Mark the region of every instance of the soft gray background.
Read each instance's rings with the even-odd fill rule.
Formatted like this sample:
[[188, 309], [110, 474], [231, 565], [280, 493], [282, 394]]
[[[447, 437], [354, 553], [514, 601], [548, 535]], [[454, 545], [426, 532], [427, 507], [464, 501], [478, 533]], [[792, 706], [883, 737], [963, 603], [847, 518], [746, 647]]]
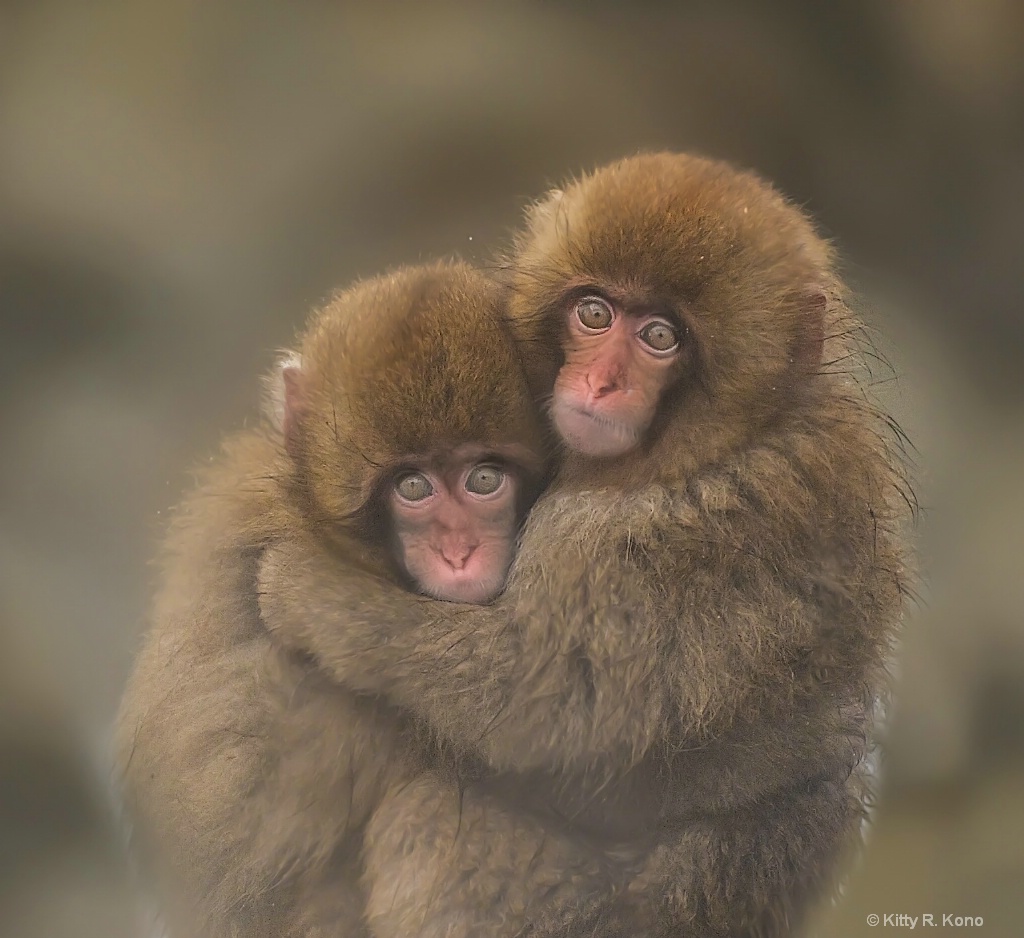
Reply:
[[909, 627], [881, 818], [871, 851], [826, 934], [868, 934], [866, 912], [981, 914], [986, 936], [1021, 933], [1016, 892], [1024, 882], [1024, 600], [1022, 510], [1024, 384], [1018, 378], [1024, 323], [1020, 258], [1024, 235], [1024, 6], [1015, 0], [847, 0], [790, 2], [421, 4], [54, 2], [7, 2], [0, 9], [0, 494], [0, 714], [7, 753], [0, 760], [8, 807], [0, 820], [0, 932], [15, 935], [116, 935], [117, 870], [87, 878], [73, 858], [90, 855], [91, 827], [55, 822], [54, 805], [74, 806], [75, 768], [52, 753], [101, 752], [139, 634], [154, 573], [148, 565], [163, 517], [224, 432], [254, 418], [261, 373], [315, 302], [334, 287], [393, 265], [451, 253], [485, 261], [518, 220], [522, 205], [565, 175], [644, 148], [695, 149], [758, 169], [814, 214], [840, 248], [898, 377], [879, 367], [879, 392], [917, 444], [929, 602]]

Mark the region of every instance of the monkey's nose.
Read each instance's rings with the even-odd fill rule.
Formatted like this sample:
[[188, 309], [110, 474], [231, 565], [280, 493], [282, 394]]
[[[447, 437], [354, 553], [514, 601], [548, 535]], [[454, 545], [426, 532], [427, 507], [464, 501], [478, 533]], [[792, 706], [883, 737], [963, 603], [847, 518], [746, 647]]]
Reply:
[[618, 390], [620, 386], [620, 380], [617, 372], [610, 370], [592, 370], [587, 373], [586, 380], [591, 399], [597, 399]]
[[464, 569], [469, 559], [476, 549], [477, 545], [457, 544], [459, 545], [442, 545], [439, 552], [444, 560], [453, 570], [458, 571]]

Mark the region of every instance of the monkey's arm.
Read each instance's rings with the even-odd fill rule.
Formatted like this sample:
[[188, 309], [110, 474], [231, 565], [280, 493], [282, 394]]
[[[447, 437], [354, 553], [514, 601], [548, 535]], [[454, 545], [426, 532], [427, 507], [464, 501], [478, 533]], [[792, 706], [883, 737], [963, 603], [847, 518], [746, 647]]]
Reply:
[[358, 579], [312, 538], [289, 538], [268, 547], [262, 558], [259, 582], [261, 611], [267, 627], [285, 643], [312, 653], [341, 685], [380, 695], [417, 714], [444, 737], [481, 753], [493, 767], [520, 769], [589, 761], [610, 755], [619, 760], [646, 749], [658, 733], [667, 689], [636, 605], [595, 572], [608, 570], [617, 547], [602, 541], [603, 532], [583, 520], [592, 512], [585, 496], [548, 496], [534, 508], [506, 592], [491, 606], [466, 606], [414, 596], [385, 580]]
[[633, 495], [614, 491], [546, 494], [534, 507], [505, 593], [492, 606], [459, 606], [411, 596], [380, 580], [356, 589], [340, 566], [314, 542], [284, 541], [267, 550], [259, 576], [264, 621], [285, 640], [314, 653], [341, 682], [413, 710], [449, 739], [479, 749], [493, 766], [517, 768], [602, 760], [634, 761], [668, 728], [678, 738], [702, 737], [763, 706], [764, 698], [794, 692], [794, 666], [804, 675], [817, 667], [854, 672], [879, 659], [878, 645], [898, 613], [898, 565], [878, 508], [849, 496], [831, 467], [799, 465], [799, 445], [790, 441], [791, 454], [761, 448], [746, 455], [744, 465], [706, 476], [679, 493], [652, 485]]

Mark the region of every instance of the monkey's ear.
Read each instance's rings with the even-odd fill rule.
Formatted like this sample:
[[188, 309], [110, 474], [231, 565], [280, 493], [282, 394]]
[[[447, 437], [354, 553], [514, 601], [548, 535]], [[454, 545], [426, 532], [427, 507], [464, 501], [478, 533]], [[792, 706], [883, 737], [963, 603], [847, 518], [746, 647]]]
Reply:
[[812, 286], [801, 292], [799, 297], [800, 313], [798, 330], [790, 348], [790, 361], [792, 365], [810, 370], [816, 370], [821, 366], [823, 359], [824, 331], [824, 318], [828, 300], [826, 291], [822, 287]]
[[294, 455], [298, 423], [307, 406], [304, 376], [301, 357], [298, 353], [288, 352], [278, 362], [267, 383], [268, 395], [266, 410], [274, 426], [282, 433], [287, 451]]

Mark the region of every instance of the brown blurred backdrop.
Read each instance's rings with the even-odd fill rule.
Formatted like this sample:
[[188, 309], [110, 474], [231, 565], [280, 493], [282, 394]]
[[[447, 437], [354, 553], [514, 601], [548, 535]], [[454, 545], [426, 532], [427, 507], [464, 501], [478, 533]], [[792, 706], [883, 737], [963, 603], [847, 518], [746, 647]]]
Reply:
[[917, 444], [928, 604], [908, 625], [879, 822], [841, 908], [823, 911], [822, 935], [868, 935], [867, 913], [981, 915], [985, 936], [1024, 934], [1024, 760], [1024, 383], [1018, 379], [1024, 335], [1024, 5], [1017, 0], [902, 0], [355, 4], [7, 0], [0, 8], [0, 721], [0, 934], [33, 936], [129, 934], [114, 911], [124, 892], [96, 788], [111, 718], [141, 629], [161, 519], [223, 432], [254, 418], [259, 376], [314, 303], [334, 287], [390, 266], [454, 252], [484, 262], [517, 222], [522, 205], [565, 175], [644, 148], [694, 149], [756, 168], [805, 206], [839, 245], [896, 374], [877, 368], [878, 392]]

